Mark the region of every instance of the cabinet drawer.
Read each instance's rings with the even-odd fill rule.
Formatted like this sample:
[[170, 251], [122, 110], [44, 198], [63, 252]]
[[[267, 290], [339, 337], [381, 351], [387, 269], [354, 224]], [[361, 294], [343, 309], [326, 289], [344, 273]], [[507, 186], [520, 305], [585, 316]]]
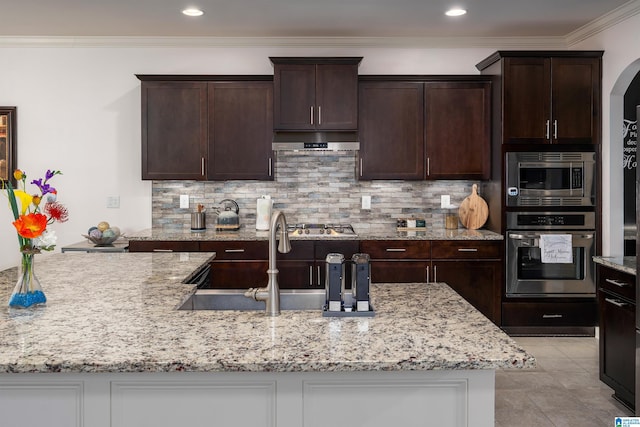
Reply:
[[315, 259], [318, 260], [324, 261], [328, 253], [339, 253], [345, 256], [345, 260], [350, 260], [353, 254], [359, 252], [359, 248], [360, 246], [358, 241], [317, 241], [315, 244]]
[[597, 325], [597, 304], [595, 299], [583, 302], [529, 302], [525, 303], [511, 302], [502, 303], [502, 326], [593, 326]]
[[503, 241], [432, 241], [431, 248], [432, 258], [437, 259], [450, 259], [454, 258], [471, 259], [501, 259]]
[[371, 282], [376, 283], [418, 283], [427, 282], [428, 269], [429, 265], [429, 261], [374, 261], [371, 262]]
[[268, 259], [268, 241], [204, 241], [200, 243], [200, 251], [216, 252], [215, 261], [222, 260], [239, 260], [262, 259]]
[[199, 245], [197, 241], [153, 241], [129, 241], [129, 252], [199, 252]]
[[635, 288], [636, 277], [633, 275], [600, 265], [598, 265], [598, 287], [604, 290], [624, 297], [634, 302], [636, 301]]
[[291, 247], [291, 251], [288, 253], [284, 253], [276, 252], [277, 260], [313, 260], [314, 256], [314, 242], [307, 240], [290, 240]]
[[389, 240], [387, 241], [362, 241], [360, 244], [360, 252], [369, 254], [371, 259], [428, 259], [430, 256], [430, 241]]

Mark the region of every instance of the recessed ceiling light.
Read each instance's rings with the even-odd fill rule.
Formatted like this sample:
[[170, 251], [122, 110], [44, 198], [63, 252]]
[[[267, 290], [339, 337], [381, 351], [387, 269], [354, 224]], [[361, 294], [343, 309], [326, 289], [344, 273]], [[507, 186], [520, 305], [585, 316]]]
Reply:
[[205, 13], [202, 10], [194, 8], [187, 8], [182, 11], [183, 14], [189, 16], [194, 17], [201, 16]]
[[458, 8], [453, 8], [444, 13], [449, 17], [461, 16], [467, 13], [468, 12], [464, 9]]

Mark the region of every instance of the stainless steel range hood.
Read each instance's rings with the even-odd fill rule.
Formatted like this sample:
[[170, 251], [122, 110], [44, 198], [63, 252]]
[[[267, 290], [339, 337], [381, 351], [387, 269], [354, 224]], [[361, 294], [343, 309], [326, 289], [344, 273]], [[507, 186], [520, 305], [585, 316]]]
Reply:
[[355, 131], [335, 131], [333, 132], [274, 132], [272, 147], [273, 151], [336, 151], [343, 150], [352, 151], [359, 150], [359, 145], [358, 133]]

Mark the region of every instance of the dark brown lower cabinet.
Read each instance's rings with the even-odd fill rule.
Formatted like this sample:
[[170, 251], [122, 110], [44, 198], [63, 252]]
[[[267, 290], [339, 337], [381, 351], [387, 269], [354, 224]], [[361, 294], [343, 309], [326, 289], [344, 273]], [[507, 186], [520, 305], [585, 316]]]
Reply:
[[432, 265], [435, 281], [446, 283], [479, 311], [499, 326], [501, 319], [500, 289], [501, 285], [502, 265], [501, 261], [473, 260], [469, 261], [465, 260], [433, 260]]
[[635, 408], [635, 358], [636, 344], [635, 321], [635, 277], [598, 264], [598, 289], [600, 338], [599, 342], [600, 360], [599, 374], [602, 381], [614, 390], [613, 397], [631, 409]]
[[360, 242], [360, 252], [369, 254], [371, 261], [371, 281], [375, 283], [396, 283], [427, 282], [430, 264], [431, 242], [427, 241], [401, 240], [366, 240]]

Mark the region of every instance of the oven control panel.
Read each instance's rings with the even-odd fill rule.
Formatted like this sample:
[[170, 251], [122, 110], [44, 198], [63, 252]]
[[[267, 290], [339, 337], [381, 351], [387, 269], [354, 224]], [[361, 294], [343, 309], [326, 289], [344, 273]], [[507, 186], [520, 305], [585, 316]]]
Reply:
[[595, 212], [556, 213], [548, 212], [507, 212], [507, 228], [512, 230], [523, 229], [595, 229]]

